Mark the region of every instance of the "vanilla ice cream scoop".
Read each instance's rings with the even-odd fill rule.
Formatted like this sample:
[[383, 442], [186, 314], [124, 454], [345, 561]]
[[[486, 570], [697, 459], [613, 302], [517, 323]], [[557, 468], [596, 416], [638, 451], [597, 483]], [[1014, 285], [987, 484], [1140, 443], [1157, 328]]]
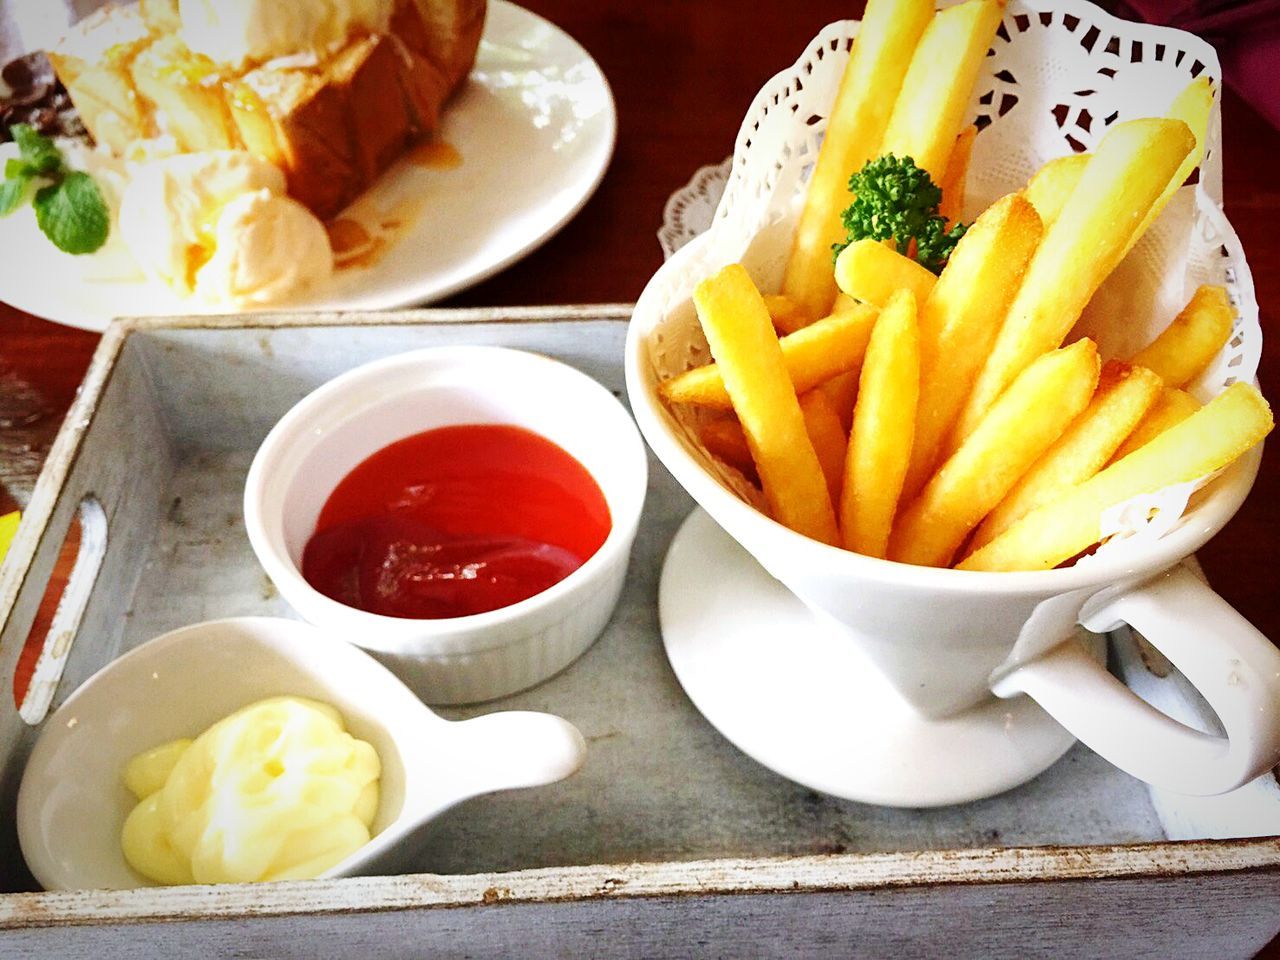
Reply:
[[145, 272], [186, 294], [192, 291], [197, 270], [214, 254], [214, 229], [225, 205], [237, 196], [263, 189], [282, 194], [285, 188], [285, 177], [278, 167], [245, 151], [226, 150], [184, 154], [138, 164], [121, 200], [119, 228], [122, 237]]
[[264, 304], [280, 300], [308, 285], [328, 278], [333, 270], [333, 255], [324, 226], [308, 209], [285, 195], [286, 180], [280, 168], [247, 152], [227, 150], [177, 155], [137, 164], [121, 202], [119, 224], [121, 237], [145, 272], [183, 294], [193, 293], [205, 300], [226, 305]]
[[276, 58], [311, 52], [320, 53], [340, 46], [354, 33], [382, 34], [387, 31], [392, 11], [393, 0], [192, 0], [179, 0], [178, 11], [182, 23], [181, 37], [190, 49], [220, 63], [241, 67], [250, 62], [260, 63]]
[[291, 198], [263, 189], [236, 197], [223, 208], [216, 225], [213, 256], [196, 273], [195, 292], [201, 299], [240, 306], [271, 303], [328, 278], [334, 269], [332, 248], [323, 225], [307, 208]]

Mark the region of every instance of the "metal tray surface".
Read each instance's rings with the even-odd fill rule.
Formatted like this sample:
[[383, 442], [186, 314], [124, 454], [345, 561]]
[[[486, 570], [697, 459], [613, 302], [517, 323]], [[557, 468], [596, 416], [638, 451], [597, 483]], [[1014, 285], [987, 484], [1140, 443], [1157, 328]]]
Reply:
[[[805, 890], [815, 893], [961, 883], [1022, 883], [1070, 879], [1254, 874], [1253, 896], [1280, 898], [1280, 845], [1275, 839], [1173, 844], [1146, 788], [1080, 746], [1031, 784], [983, 802], [929, 811], [894, 810], [832, 799], [784, 780], [738, 752], [694, 710], [667, 665], [657, 627], [656, 585], [668, 542], [693, 504], [660, 464], [651, 459], [649, 494], [622, 601], [603, 636], [581, 659], [540, 687], [488, 705], [440, 710], [454, 719], [505, 708], [559, 713], [580, 727], [590, 744], [584, 769], [563, 784], [470, 800], [438, 821], [416, 863], [426, 877], [231, 888], [202, 896], [190, 891], [0, 897], [0, 950], [61, 942], [69, 956], [111, 946], [112, 936], [43, 941], [35, 932], [85, 925], [265, 916], [318, 918], [428, 906], [484, 906], [498, 900], [534, 905], [608, 898]], [[0, 674], [7, 682], [66, 527], [84, 495], [95, 497], [108, 517], [106, 553], [76, 632], [51, 708], [108, 660], [160, 633], [195, 621], [244, 614], [292, 615], [254, 559], [240, 520], [244, 477], [259, 441], [288, 407], [324, 381], [367, 360], [432, 344], [495, 344], [543, 352], [585, 371], [625, 400], [621, 360], [628, 308], [620, 306], [489, 311], [422, 311], [398, 315], [236, 318], [122, 322], [109, 331], [29, 505], [27, 523], [0, 578]], [[32, 890], [13, 837], [13, 797], [36, 730], [16, 715], [6, 688], [0, 709], [1, 890]], [[1280, 919], [1243, 910], [1250, 921], [1232, 931], [1236, 947], [1265, 943]], [[788, 943], [799, 950], [828, 923], [820, 908]], [[804, 897], [783, 898], [782, 914], [790, 916]], [[691, 930], [665, 932], [672, 947]], [[407, 894], [404, 881], [424, 881]]]

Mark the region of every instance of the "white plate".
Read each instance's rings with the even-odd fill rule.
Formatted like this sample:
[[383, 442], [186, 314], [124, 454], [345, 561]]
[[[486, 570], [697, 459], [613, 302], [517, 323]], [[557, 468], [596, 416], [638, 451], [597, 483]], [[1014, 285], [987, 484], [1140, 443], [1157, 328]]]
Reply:
[[699, 508], [684, 523], [669, 548], [659, 586], [659, 616], [664, 645], [673, 670], [692, 702], [728, 740], [759, 763], [804, 786], [844, 799], [897, 807], [931, 807], [960, 803], [994, 795], [1030, 780], [1059, 760], [1075, 739], [1028, 697], [989, 701], [952, 718], [931, 721], [920, 716], [885, 683], [849, 643], [826, 631], [802, 603]]
[[[544, 242], [578, 212], [597, 187], [612, 155], [616, 137], [616, 114], [610, 88], [598, 65], [578, 43], [550, 22], [505, 0], [492, 0], [473, 74], [444, 111], [442, 138], [462, 155], [462, 164], [452, 169], [425, 169], [402, 160], [359, 201], [391, 209], [403, 197], [423, 203], [422, 211], [390, 250], [369, 268], [343, 270], [314, 294], [274, 307], [295, 310], [363, 310], [401, 307], [439, 299], [489, 277]], [[0, 220], [0, 246], [7, 262], [0, 274], [0, 299], [28, 313], [75, 326], [100, 330], [115, 316], [184, 314], [215, 311], [195, 300], [180, 298], [159, 284], [143, 281], [89, 281], [37, 232], [29, 210]]]

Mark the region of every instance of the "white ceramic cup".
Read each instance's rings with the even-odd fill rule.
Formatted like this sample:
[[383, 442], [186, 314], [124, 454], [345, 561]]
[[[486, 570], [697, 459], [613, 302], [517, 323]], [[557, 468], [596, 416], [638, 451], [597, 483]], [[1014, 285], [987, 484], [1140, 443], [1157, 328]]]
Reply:
[[[634, 416], [651, 448], [692, 497], [773, 576], [791, 590], [809, 609], [861, 647], [892, 687], [926, 717], [952, 716], [995, 696], [1030, 695], [1068, 731], [1118, 767], [1150, 783], [1185, 793], [1205, 795], [1230, 791], [1280, 763], [1280, 651], [1181, 563], [1230, 519], [1249, 492], [1261, 459], [1261, 446], [1249, 452], [1208, 487], [1181, 524], [1140, 556], [1100, 557], [1081, 567], [1033, 572], [994, 573], [920, 567], [866, 557], [806, 538], [773, 521], [737, 496], [707, 468], [706, 454], [689, 439], [659, 398], [648, 338], [663, 318], [664, 273], [680, 269], [685, 250], [671, 259], [638, 300], [627, 339], [626, 376]], [[1177, 666], [1217, 712], [1226, 736], [1213, 736], [1190, 729], [1148, 706], [1070, 640], [1078, 623], [1098, 633], [1128, 622]]]
[[[244, 505], [246, 531], [258, 559], [284, 598], [304, 619], [375, 654], [429, 704], [457, 704], [489, 700], [525, 689], [555, 674], [581, 655], [603, 630], [619, 600], [648, 482], [645, 447], [626, 408], [607, 390], [582, 372], [544, 356], [498, 347], [467, 346], [431, 348], [400, 354], [363, 365], [326, 383], [299, 402], [274, 427], [257, 452], [246, 481]], [[408, 619], [383, 616], [349, 607], [318, 592], [300, 575], [301, 556], [325, 502], [340, 481], [365, 458], [399, 439], [434, 428], [480, 423], [517, 425], [553, 441], [581, 463], [600, 486], [610, 511], [611, 529], [599, 550], [565, 579], [533, 597], [490, 612], [449, 619]]]

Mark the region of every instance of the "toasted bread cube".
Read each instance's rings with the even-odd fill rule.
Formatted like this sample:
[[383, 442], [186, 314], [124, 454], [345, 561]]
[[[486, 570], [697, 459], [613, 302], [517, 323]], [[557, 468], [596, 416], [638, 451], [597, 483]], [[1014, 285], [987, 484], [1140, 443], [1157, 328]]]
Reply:
[[131, 143], [154, 133], [146, 106], [134, 93], [129, 69], [133, 59], [150, 41], [143, 19], [136, 7], [120, 8], [107, 7], [82, 20], [62, 42], [49, 52], [49, 59], [68, 92], [86, 128], [95, 140], [117, 153], [124, 153]]
[[179, 0], [139, 0], [138, 7], [149, 31], [154, 34], [160, 35], [177, 33], [182, 28], [182, 20], [179, 11]]
[[393, 18], [392, 31], [403, 38], [413, 49], [435, 63], [445, 78], [449, 89], [456, 87], [473, 67], [480, 36], [483, 31], [487, 4], [482, 0], [413, 0], [398, 6], [415, 6], [422, 31], [405, 29], [405, 20]]
[[338, 83], [344, 86], [350, 104], [356, 159], [362, 176], [368, 184], [375, 179], [403, 154], [418, 132], [416, 120], [400, 92], [400, 64], [393, 40], [388, 35], [368, 38], [350, 46], [334, 63], [332, 73]]
[[222, 77], [216, 65], [207, 58], [190, 51], [176, 34], [160, 37], [134, 59], [131, 73], [138, 94], [153, 104], [156, 111], [163, 114], [165, 127], [183, 149], [191, 152], [240, 148], [239, 137], [227, 103]]
[[279, 137], [277, 123], [270, 108], [252, 84], [243, 80], [230, 80], [225, 85], [226, 101], [240, 140], [245, 149], [283, 168], [284, 162], [284, 149]]

